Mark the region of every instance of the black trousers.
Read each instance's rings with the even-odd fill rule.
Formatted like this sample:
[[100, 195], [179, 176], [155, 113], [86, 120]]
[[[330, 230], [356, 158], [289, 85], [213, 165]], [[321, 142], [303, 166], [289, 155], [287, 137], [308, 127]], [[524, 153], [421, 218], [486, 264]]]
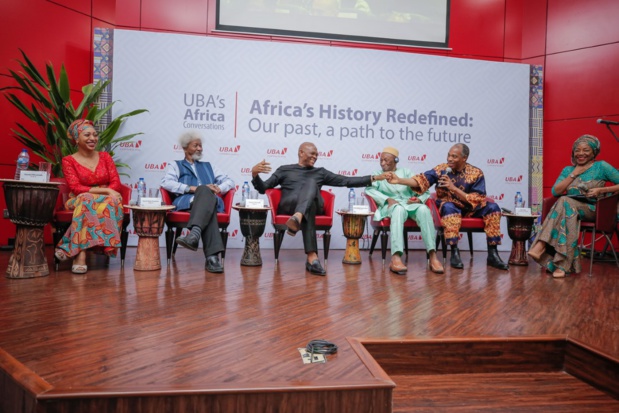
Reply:
[[224, 247], [219, 230], [217, 219], [217, 197], [210, 189], [205, 186], [198, 186], [196, 190], [190, 211], [190, 218], [188, 223], [188, 227], [197, 226], [201, 229], [201, 235], [205, 257], [217, 254], [224, 251]]
[[317, 214], [322, 212], [322, 208], [318, 211], [321, 204], [318, 197], [321, 197], [320, 188], [313, 179], [308, 179], [297, 192], [298, 196], [295, 204], [288, 204], [280, 205], [278, 212], [282, 214], [291, 215], [297, 212], [301, 212], [304, 218], [301, 224], [301, 228], [305, 253], [318, 252], [315, 219]]

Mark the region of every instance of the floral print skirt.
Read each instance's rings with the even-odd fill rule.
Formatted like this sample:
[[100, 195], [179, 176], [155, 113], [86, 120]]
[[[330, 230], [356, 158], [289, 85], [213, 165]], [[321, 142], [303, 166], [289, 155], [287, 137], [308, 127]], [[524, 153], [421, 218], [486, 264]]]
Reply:
[[122, 201], [118, 201], [109, 196], [89, 193], [82, 193], [76, 197], [72, 197], [66, 202], [65, 207], [73, 212], [72, 223], [56, 247], [65, 252], [68, 257], [73, 257], [77, 255], [83, 250], [92, 249], [96, 252], [115, 257], [118, 249], [121, 245], [121, 239], [120, 234], [123, 217]]

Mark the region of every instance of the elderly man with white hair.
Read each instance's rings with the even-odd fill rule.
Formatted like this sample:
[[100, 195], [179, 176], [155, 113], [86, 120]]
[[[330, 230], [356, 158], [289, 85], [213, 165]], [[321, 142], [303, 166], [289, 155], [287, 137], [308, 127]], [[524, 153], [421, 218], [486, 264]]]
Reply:
[[222, 273], [223, 269], [218, 256], [225, 249], [218, 229], [217, 212], [223, 211], [223, 201], [217, 194], [224, 194], [234, 187], [236, 183], [224, 173], [207, 162], [202, 162], [202, 138], [200, 134], [194, 131], [183, 133], [179, 138], [179, 142], [185, 154], [184, 159], [170, 162], [160, 185], [175, 196], [172, 204], [180, 211], [185, 210], [190, 210], [190, 218], [188, 224], [189, 234], [176, 239], [177, 243], [194, 251], [198, 249], [200, 238], [203, 242], [203, 248], [206, 259], [205, 269], [212, 273]]

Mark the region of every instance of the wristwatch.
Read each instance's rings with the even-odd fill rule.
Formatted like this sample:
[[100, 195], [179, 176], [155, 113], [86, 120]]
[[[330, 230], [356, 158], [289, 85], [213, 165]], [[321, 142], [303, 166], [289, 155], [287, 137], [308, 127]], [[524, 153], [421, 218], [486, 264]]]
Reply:
[[569, 177], [573, 179], [576, 179], [577, 177], [577, 176], [571, 173], [570, 175], [569, 173]]

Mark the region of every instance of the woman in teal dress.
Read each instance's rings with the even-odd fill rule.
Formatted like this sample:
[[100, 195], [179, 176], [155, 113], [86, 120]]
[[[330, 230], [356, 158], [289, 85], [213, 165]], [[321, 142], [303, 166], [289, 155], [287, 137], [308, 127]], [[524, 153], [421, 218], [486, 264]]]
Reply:
[[[537, 235], [536, 241], [528, 253], [538, 263], [549, 270], [555, 278], [562, 278], [568, 273], [581, 273], [580, 253], [578, 244], [580, 221], [595, 221], [595, 199], [619, 191], [619, 171], [606, 162], [595, 160], [600, 151], [600, 141], [592, 135], [583, 135], [575, 141], [572, 150], [572, 166], [565, 167], [552, 188], [552, 194], [558, 198], [542, 225], [541, 231]], [[613, 182], [614, 186], [604, 186], [608, 182]], [[590, 201], [582, 200], [584, 194]], [[574, 198], [581, 195], [581, 199]]]

